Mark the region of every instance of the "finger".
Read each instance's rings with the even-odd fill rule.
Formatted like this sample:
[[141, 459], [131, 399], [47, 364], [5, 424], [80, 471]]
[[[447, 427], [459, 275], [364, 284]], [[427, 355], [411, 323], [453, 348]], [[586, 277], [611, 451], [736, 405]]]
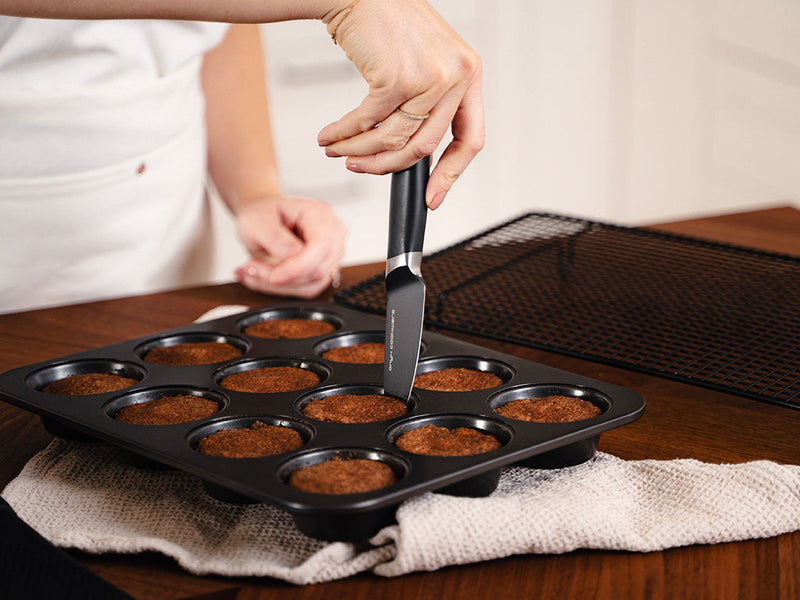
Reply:
[[303, 215], [296, 225], [299, 234], [303, 239], [305, 244], [302, 251], [280, 262], [271, 272], [270, 281], [276, 285], [284, 285], [298, 281], [314, 281], [328, 277], [331, 272], [337, 269], [344, 252], [344, 242], [346, 229], [342, 223], [336, 219], [326, 218], [320, 213], [316, 213], [309, 215]]
[[409, 118], [396, 111], [378, 126], [356, 136], [335, 143], [325, 148], [325, 153], [330, 157], [351, 156], [361, 156], [370, 155], [389, 150], [401, 150], [422, 125], [425, 120]]
[[401, 100], [399, 96], [387, 89], [376, 88], [370, 88], [369, 92], [357, 108], [351, 111], [338, 120], [324, 127], [318, 134], [317, 140], [320, 146], [328, 146], [339, 141], [344, 140], [371, 130], [380, 123], [391, 115]]
[[314, 280], [299, 282], [288, 285], [275, 285], [260, 277], [248, 275], [248, 272], [243, 272], [239, 278], [241, 283], [250, 289], [264, 294], [305, 298], [311, 298], [316, 296], [330, 287], [331, 279], [330, 275]]
[[433, 154], [448, 131], [457, 109], [461, 96], [460, 91], [455, 91], [442, 98], [430, 114], [404, 147], [398, 150], [387, 150], [372, 155], [358, 156], [348, 156], [347, 167], [352, 170], [375, 174], [385, 174], [395, 172], [407, 168], [417, 162], [423, 157]]
[[240, 239], [244, 240], [246, 248], [252, 256], [257, 257], [268, 256], [277, 260], [282, 260], [302, 250], [303, 242], [285, 223], [279, 212], [275, 211], [261, 212], [252, 218], [243, 218], [238, 221], [239, 235]]
[[430, 175], [426, 192], [426, 202], [430, 208], [434, 209], [441, 205], [447, 193], [456, 181], [483, 147], [485, 142], [485, 130], [483, 106], [479, 81], [468, 88], [454, 118], [452, 126], [453, 140], [448, 144]]

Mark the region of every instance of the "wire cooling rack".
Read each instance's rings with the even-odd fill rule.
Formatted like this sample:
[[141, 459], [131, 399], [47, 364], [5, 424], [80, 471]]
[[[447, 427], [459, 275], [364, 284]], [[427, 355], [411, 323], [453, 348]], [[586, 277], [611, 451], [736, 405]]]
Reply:
[[[528, 213], [425, 258], [421, 268], [427, 286], [426, 324], [615, 365], [800, 410], [800, 258], [639, 228], [630, 228], [545, 213]], [[386, 300], [383, 276], [376, 276], [337, 293], [334, 301], [368, 312], [385, 313]]]

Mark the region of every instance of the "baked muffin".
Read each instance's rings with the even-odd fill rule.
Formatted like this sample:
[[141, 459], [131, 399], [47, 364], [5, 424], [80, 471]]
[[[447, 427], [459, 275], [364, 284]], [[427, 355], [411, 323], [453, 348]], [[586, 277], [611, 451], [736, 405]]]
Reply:
[[291, 391], [314, 386], [320, 382], [320, 377], [312, 370], [288, 366], [277, 366], [252, 369], [232, 374], [221, 379], [220, 386], [236, 391], [255, 393], [273, 393]]
[[302, 414], [310, 418], [322, 421], [341, 423], [363, 423], [387, 420], [404, 415], [408, 410], [405, 402], [395, 397], [379, 394], [338, 394], [310, 400], [301, 410]]
[[424, 389], [430, 390], [452, 392], [461, 392], [487, 389], [501, 385], [504, 381], [494, 373], [473, 369], [457, 367], [458, 368], [447, 368], [420, 374], [415, 377], [414, 386]]
[[214, 415], [219, 409], [217, 402], [200, 396], [188, 394], [170, 395], [143, 402], [131, 404], [120, 409], [113, 418], [118, 421], [132, 424], [145, 425], [168, 425], [200, 420]]
[[198, 342], [196, 343], [185, 343], [168, 346], [158, 346], [149, 350], [143, 357], [145, 361], [164, 365], [185, 366], [210, 364], [229, 360], [241, 356], [242, 351], [229, 343], [209, 342]]
[[333, 347], [322, 354], [323, 358], [336, 362], [360, 364], [379, 364], [384, 362], [385, 346], [383, 343], [376, 343], [368, 342], [349, 346]]
[[601, 414], [601, 409], [591, 402], [577, 397], [560, 395], [553, 395], [539, 398], [525, 398], [513, 400], [495, 409], [498, 414], [508, 418], [525, 421], [547, 423], [571, 422], [589, 419]]
[[110, 373], [83, 373], [70, 376], [50, 383], [43, 387], [41, 391], [52, 394], [67, 395], [91, 395], [117, 391], [135, 385], [138, 380]]
[[395, 444], [399, 449], [416, 454], [436, 456], [461, 456], [479, 454], [500, 448], [501, 443], [495, 436], [481, 432], [476, 429], [465, 427], [458, 427], [454, 429], [429, 424], [406, 432], [397, 438]]
[[326, 321], [316, 319], [296, 318], [286, 319], [267, 319], [248, 326], [243, 330], [245, 334], [255, 337], [275, 339], [295, 339], [313, 337], [329, 333], [335, 330], [334, 325]]
[[302, 446], [303, 440], [299, 433], [291, 427], [268, 425], [260, 421], [255, 421], [249, 428], [233, 429], [222, 429], [198, 441], [197, 451], [204, 454], [229, 458], [248, 458], [268, 456], [287, 452]]
[[379, 461], [367, 459], [346, 459], [335, 457], [326, 461], [298, 469], [291, 474], [288, 481], [290, 486], [306, 492], [318, 494], [347, 494], [371, 491], [389, 486], [397, 481], [394, 471], [386, 464]]

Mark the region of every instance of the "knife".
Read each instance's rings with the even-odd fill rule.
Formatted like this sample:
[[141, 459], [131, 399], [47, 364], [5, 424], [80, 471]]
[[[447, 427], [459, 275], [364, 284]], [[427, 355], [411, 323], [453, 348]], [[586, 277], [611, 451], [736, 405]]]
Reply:
[[430, 157], [426, 157], [404, 170], [392, 174], [389, 219], [388, 248], [385, 281], [387, 302], [385, 341], [384, 378], [384, 394], [408, 400], [412, 391], [420, 350], [424, 314], [425, 286], [421, 273], [422, 252], [427, 212], [425, 193], [429, 175]]

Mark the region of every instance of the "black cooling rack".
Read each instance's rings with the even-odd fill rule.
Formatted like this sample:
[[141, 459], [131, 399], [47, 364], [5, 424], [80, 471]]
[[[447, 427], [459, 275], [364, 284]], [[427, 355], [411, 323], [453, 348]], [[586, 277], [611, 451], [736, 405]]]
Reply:
[[[551, 214], [529, 213], [424, 258], [422, 270], [427, 288], [425, 325], [460, 331], [632, 369], [800, 410], [800, 258], [644, 229], [624, 227]], [[365, 311], [385, 314], [385, 293], [383, 276], [375, 276], [336, 294], [335, 301]]]

